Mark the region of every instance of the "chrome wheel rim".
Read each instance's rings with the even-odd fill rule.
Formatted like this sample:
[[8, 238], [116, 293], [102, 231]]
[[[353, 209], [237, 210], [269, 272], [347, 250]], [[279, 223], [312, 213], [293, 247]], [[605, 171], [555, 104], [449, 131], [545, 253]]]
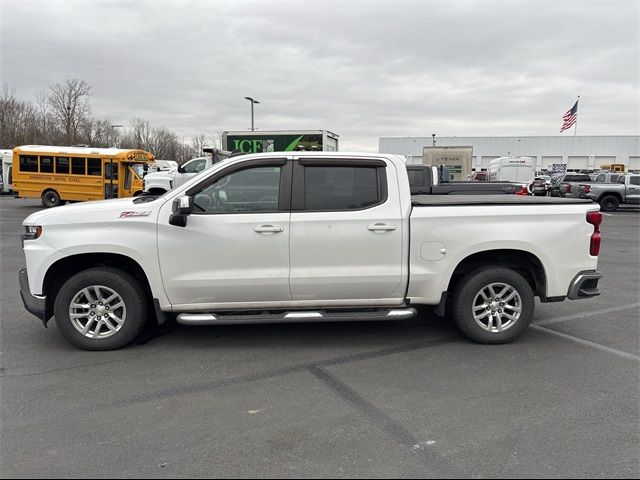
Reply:
[[69, 317], [74, 328], [84, 336], [93, 339], [101, 339], [111, 337], [121, 329], [126, 319], [126, 307], [123, 299], [117, 292], [108, 287], [100, 285], [94, 285], [82, 289], [74, 295], [69, 308]]
[[493, 333], [501, 333], [513, 327], [519, 319], [522, 313], [522, 302], [521, 297], [516, 289], [507, 283], [497, 282], [485, 286], [477, 293], [474, 299], [472, 309], [475, 322], [484, 330]]

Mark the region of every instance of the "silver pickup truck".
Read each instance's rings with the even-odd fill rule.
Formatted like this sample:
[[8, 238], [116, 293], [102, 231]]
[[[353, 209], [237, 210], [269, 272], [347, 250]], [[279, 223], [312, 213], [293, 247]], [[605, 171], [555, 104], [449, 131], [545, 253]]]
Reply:
[[577, 196], [583, 198], [588, 198], [600, 204], [602, 211], [609, 212], [616, 211], [621, 204], [640, 204], [640, 174], [627, 174], [619, 178], [618, 183], [587, 183], [579, 185], [579, 191]]

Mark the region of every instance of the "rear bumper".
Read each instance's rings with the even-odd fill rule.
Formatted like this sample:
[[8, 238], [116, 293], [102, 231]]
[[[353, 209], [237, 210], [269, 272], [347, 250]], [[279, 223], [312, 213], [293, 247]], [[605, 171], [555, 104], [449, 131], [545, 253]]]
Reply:
[[36, 296], [31, 294], [29, 287], [27, 272], [27, 268], [22, 268], [19, 273], [19, 277], [20, 293], [25, 309], [32, 314], [44, 322], [48, 321], [46, 309], [46, 296]]
[[567, 298], [572, 300], [590, 298], [600, 295], [600, 290], [597, 288], [599, 280], [603, 277], [603, 273], [595, 270], [584, 271], [577, 274], [572, 281], [569, 287]]

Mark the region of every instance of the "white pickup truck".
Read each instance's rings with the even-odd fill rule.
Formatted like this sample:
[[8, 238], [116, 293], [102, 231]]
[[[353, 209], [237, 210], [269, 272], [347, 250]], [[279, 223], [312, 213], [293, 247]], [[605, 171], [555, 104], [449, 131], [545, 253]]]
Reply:
[[53, 316], [62, 334], [80, 349], [101, 350], [119, 348], [134, 340], [150, 317], [161, 323], [171, 316], [186, 325], [361, 320], [399, 320], [414, 317], [418, 305], [432, 305], [440, 315], [447, 309], [460, 329], [474, 341], [499, 344], [513, 340], [525, 330], [533, 317], [535, 295], [545, 302], [594, 297], [601, 274], [597, 269], [602, 215], [590, 200], [504, 195], [411, 195], [407, 171], [402, 157], [385, 154], [311, 153], [289, 152], [240, 156], [222, 162], [162, 196], [112, 200], [64, 206], [37, 212], [25, 219], [23, 243], [27, 267], [19, 273], [21, 293], [26, 308], [46, 323]]
[[217, 163], [229, 157], [230, 152], [212, 148], [210, 148], [211, 155], [203, 157], [194, 158], [178, 166], [176, 162], [171, 162], [176, 165], [176, 169], [171, 168], [167, 170], [150, 173], [144, 176], [144, 193], [150, 195], [161, 195], [172, 189], [180, 186], [203, 171], [208, 169]]

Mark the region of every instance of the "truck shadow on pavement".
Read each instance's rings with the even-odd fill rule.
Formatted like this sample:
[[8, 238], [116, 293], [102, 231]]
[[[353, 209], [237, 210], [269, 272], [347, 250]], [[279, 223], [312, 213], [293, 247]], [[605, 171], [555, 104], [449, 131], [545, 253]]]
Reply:
[[177, 323], [174, 319], [170, 319], [162, 325], [158, 325], [153, 321], [149, 321], [143, 332], [134, 344], [142, 346], [153, 342], [163, 337], [178, 337], [178, 344], [188, 344], [194, 346], [214, 345], [222, 339], [240, 346], [279, 344], [306, 344], [335, 346], [349, 344], [362, 344], [371, 343], [381, 345], [407, 341], [411, 342], [446, 337], [454, 337], [464, 340], [463, 336], [449, 319], [439, 317], [428, 311], [421, 311], [415, 319], [398, 321], [286, 323], [198, 326], [185, 326]]

